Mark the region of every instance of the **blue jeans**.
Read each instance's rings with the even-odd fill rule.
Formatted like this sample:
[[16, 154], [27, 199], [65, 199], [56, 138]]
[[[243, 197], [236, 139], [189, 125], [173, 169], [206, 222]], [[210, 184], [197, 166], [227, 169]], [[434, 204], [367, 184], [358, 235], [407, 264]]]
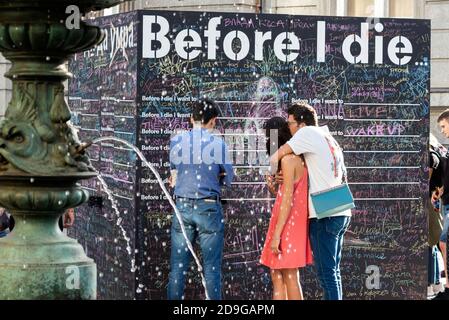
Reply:
[[341, 255], [344, 235], [349, 225], [350, 217], [346, 216], [327, 217], [319, 220], [315, 218], [309, 220], [309, 234], [317, 276], [324, 293], [323, 300], [342, 300], [343, 297], [341, 279], [340, 268]]
[[443, 224], [443, 229], [440, 237], [440, 241], [446, 243], [447, 241], [449, 225], [449, 205], [447, 204], [446, 204], [442, 206]]
[[440, 271], [438, 261], [438, 257], [437, 255], [438, 251], [437, 246], [431, 246], [433, 247], [429, 247], [428, 252], [429, 252], [428, 259], [428, 285], [435, 284], [439, 284], [440, 282]]
[[[203, 270], [206, 282], [207, 291], [210, 299], [215, 300], [221, 300], [221, 276], [222, 258], [224, 239], [224, 224], [221, 203], [217, 200], [190, 199], [186, 198], [178, 198], [176, 204], [181, 216], [189, 240], [193, 245], [198, 238], [203, 260]], [[171, 231], [171, 247], [170, 270], [168, 289], [168, 299], [173, 300], [182, 300], [184, 295], [185, 281], [185, 276], [188, 270], [192, 257], [184, 237], [182, 233], [180, 223], [174, 214]]]

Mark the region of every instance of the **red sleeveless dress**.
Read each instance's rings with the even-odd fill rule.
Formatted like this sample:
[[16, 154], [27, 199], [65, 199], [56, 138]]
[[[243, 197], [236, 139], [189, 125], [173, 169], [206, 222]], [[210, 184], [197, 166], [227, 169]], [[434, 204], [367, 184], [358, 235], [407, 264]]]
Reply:
[[273, 236], [280, 211], [280, 207], [282, 202], [282, 197], [285, 185], [281, 185], [278, 191], [276, 199], [272, 210], [272, 214], [263, 250], [260, 259], [260, 263], [272, 269], [282, 269], [303, 267], [313, 263], [312, 253], [309, 238], [308, 207], [308, 176], [307, 169], [305, 166], [303, 176], [294, 184], [293, 203], [289, 216], [282, 232], [280, 242], [281, 254], [278, 255], [273, 253], [270, 246]]

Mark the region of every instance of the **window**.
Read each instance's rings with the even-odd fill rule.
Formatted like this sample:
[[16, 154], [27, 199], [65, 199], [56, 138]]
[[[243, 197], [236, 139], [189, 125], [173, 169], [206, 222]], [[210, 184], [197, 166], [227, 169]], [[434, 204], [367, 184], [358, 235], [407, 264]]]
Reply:
[[120, 5], [120, 12], [128, 12], [134, 10], [134, 0], [133, 2], [129, 1], [127, 2], [126, 2]]
[[411, 18], [415, 17], [419, 14], [416, 12], [417, 0], [337, 0], [337, 6], [336, 4], [337, 15], [344, 16], [356, 16], [367, 17], [371, 16], [380, 17], [388, 17]]
[[414, 11], [415, 1], [413, 0], [390, 0], [389, 3], [389, 15], [390, 17], [411, 18], [415, 16], [415, 9]]
[[347, 3], [347, 15], [350, 16], [362, 16], [360, 17], [369, 16], [374, 16], [375, 8], [375, 1], [373, 0], [348, 0]]
[[104, 9], [104, 11], [103, 15], [106, 16], [112, 15], [118, 13], [119, 11], [119, 5], [117, 5], [115, 6], [110, 8]]

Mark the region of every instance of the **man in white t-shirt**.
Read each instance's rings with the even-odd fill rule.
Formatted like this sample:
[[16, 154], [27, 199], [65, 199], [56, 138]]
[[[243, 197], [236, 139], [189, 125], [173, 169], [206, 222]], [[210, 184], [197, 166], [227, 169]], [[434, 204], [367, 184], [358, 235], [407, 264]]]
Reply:
[[341, 300], [343, 296], [340, 271], [340, 264], [343, 239], [351, 218], [351, 211], [347, 210], [335, 214], [327, 218], [317, 219], [314, 207], [310, 198], [310, 194], [340, 185], [343, 177], [343, 153], [338, 144], [329, 132], [327, 126], [319, 128], [315, 110], [309, 105], [294, 104], [288, 110], [288, 124], [293, 137], [274, 154], [270, 159], [271, 172], [276, 172], [279, 161], [283, 156], [293, 153], [298, 155], [303, 154], [308, 170], [309, 177], [309, 233], [314, 259], [314, 263], [320, 283], [324, 291], [324, 300]]

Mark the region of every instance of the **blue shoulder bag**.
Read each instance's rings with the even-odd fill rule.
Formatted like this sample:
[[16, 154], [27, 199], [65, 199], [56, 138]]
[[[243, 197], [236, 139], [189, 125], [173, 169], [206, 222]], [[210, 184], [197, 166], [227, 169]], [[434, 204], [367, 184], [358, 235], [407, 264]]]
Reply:
[[[310, 194], [313, 205], [318, 219], [326, 218], [340, 212], [350, 209], [354, 208], [355, 206], [352, 194], [347, 183], [346, 168], [342, 160], [343, 180], [342, 184], [334, 187]], [[326, 140], [328, 144], [334, 159], [334, 173], [336, 178], [338, 176], [337, 171], [337, 165], [334, 148], [331, 145], [328, 138], [326, 136]]]

